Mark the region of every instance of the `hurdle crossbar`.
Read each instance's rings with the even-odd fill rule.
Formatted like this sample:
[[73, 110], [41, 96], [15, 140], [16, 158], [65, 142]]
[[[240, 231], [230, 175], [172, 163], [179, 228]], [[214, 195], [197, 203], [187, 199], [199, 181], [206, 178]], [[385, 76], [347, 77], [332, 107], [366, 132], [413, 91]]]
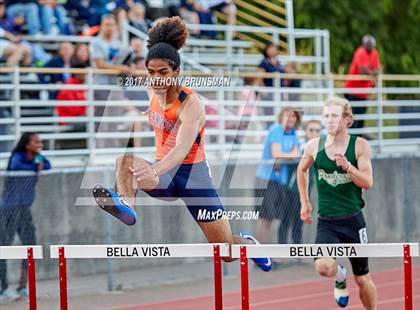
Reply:
[[256, 244], [232, 245], [231, 251], [232, 253], [232, 258], [240, 258], [241, 280], [241, 294], [242, 310], [249, 310], [249, 288], [248, 269], [247, 258], [254, 258], [264, 257], [277, 258], [305, 258], [328, 257], [341, 257], [345, 258], [358, 257], [378, 257], [400, 257], [404, 258], [404, 292], [405, 296], [404, 300], [405, 306], [405, 310], [413, 310], [412, 291], [412, 257], [419, 257], [419, 243], [370, 243], [366, 244], [287, 244], [281, 245], [277, 244], [255, 245]]
[[37, 310], [36, 293], [36, 278], [35, 259], [42, 259], [43, 255], [42, 246], [0, 246], [0, 259], [28, 259], [28, 276], [29, 298], [29, 310]]
[[59, 259], [60, 291], [60, 300], [61, 310], [68, 310], [67, 285], [67, 276], [66, 259], [97, 258], [178, 258], [203, 257], [213, 257], [214, 265], [215, 310], [221, 310], [223, 306], [222, 297], [222, 264], [221, 257], [230, 257], [230, 249], [229, 244], [223, 243], [217, 243], [213, 244], [146, 244], [102, 245], [50, 245], [50, 258]]

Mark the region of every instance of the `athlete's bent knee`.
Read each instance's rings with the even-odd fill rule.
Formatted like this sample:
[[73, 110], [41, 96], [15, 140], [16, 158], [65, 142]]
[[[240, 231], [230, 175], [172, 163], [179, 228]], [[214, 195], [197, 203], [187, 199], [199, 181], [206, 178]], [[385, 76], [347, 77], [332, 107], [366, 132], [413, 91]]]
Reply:
[[325, 277], [329, 277], [333, 276], [334, 270], [334, 261], [331, 261], [323, 259], [319, 259], [315, 261], [315, 268], [320, 275]]
[[369, 275], [363, 275], [361, 276], [354, 276], [355, 281], [358, 286], [359, 287], [361, 288], [371, 284], [371, 279]]

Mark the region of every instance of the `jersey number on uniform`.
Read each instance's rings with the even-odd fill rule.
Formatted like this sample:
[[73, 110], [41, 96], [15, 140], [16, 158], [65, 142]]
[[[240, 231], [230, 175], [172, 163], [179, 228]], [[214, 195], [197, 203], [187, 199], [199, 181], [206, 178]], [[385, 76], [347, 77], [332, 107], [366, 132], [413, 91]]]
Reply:
[[366, 227], [361, 229], [360, 228], [359, 233], [360, 243], [368, 243], [368, 240], [367, 231]]

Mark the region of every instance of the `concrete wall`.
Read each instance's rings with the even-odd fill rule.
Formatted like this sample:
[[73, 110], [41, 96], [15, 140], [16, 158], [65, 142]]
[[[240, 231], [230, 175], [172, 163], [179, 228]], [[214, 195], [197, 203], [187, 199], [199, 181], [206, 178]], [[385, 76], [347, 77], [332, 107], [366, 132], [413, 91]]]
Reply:
[[[146, 200], [147, 206], [143, 201], [137, 209], [139, 218], [138, 223], [131, 227], [126, 226], [105, 213], [91, 203], [89, 189], [94, 183], [113, 184], [113, 173], [111, 169], [92, 172], [69, 171], [42, 175], [39, 179], [36, 202], [31, 206], [37, 231], [38, 244], [45, 246], [45, 256], [49, 257], [48, 245], [55, 244], [158, 243], [176, 243], [205, 242], [203, 235], [182, 203], [161, 203], [151, 199]], [[363, 194], [366, 201], [365, 215], [368, 223], [368, 233], [370, 242], [391, 242], [418, 241], [420, 236], [420, 176], [419, 172], [420, 158], [373, 159], [374, 177], [374, 186], [372, 190]], [[238, 198], [231, 198], [230, 203], [234, 202], [235, 206], [225, 205], [228, 210], [254, 210], [250, 202], [246, 207], [247, 196], [252, 202], [255, 171], [255, 165], [240, 165], [234, 171], [229, 193], [221, 189], [224, 195], [228, 194]], [[91, 274], [106, 271], [105, 260], [78, 260], [77, 264], [70, 263], [69, 271], [71, 275]], [[146, 268], [151, 265], [177, 263], [177, 260], [141, 260], [113, 260], [113, 270], [132, 268]], [[57, 260], [44, 259], [37, 267], [39, 278], [57, 277]], [[231, 225], [234, 232], [245, 230], [254, 231], [256, 221], [244, 221], [232, 220]], [[315, 233], [315, 225], [304, 225], [304, 242], [313, 244]], [[212, 164], [212, 173], [216, 184], [219, 184], [225, 167]], [[11, 262], [9, 270], [11, 280], [16, 279], [19, 266], [18, 262]], [[3, 185], [4, 177], [0, 177], [0, 190]], [[273, 226], [273, 243], [275, 240], [275, 226]], [[15, 244], [20, 243], [16, 237]]]

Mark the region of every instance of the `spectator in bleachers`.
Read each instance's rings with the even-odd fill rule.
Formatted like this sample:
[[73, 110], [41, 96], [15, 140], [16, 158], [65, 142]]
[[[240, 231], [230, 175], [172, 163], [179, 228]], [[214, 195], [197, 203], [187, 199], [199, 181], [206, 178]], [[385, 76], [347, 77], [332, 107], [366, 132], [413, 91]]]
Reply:
[[[263, 243], [270, 243], [270, 237], [271, 227], [273, 219], [287, 220], [286, 207], [287, 202], [286, 191], [290, 183], [291, 172], [289, 164], [299, 156], [299, 142], [297, 134], [297, 129], [300, 124], [301, 116], [299, 112], [291, 107], [284, 107], [278, 115], [277, 122], [270, 127], [269, 132], [264, 142], [262, 160], [267, 161], [258, 165], [256, 175], [256, 197], [263, 197], [261, 205], [256, 206], [259, 213], [259, 218], [256, 229], [256, 237]], [[275, 160], [274, 165], [268, 161]]]
[[145, 0], [116, 0], [116, 7], [120, 7], [126, 10], [127, 11], [134, 5], [138, 3], [138, 4], [142, 4], [144, 7], [148, 6], [148, 2]]
[[[381, 66], [378, 52], [376, 48], [376, 41], [374, 37], [370, 35], [365, 35], [362, 40], [362, 46], [356, 49], [353, 56], [352, 62], [349, 69], [349, 75], [367, 75], [376, 76], [379, 72]], [[357, 116], [365, 114], [367, 109], [367, 106], [355, 106], [355, 104], [360, 104], [367, 100], [369, 96], [368, 93], [362, 93], [349, 93], [345, 94], [345, 98], [351, 103], [353, 101], [359, 101], [356, 103], [352, 104], [352, 110], [356, 117], [356, 119], [353, 123], [352, 128], [363, 128], [364, 120], [358, 120]], [[343, 88], [370, 88], [374, 86], [374, 82], [371, 80], [346, 80]]]
[[145, 59], [143, 56], [137, 55], [133, 60], [132, 64], [132, 68], [135, 70], [146, 70]]
[[41, 28], [39, 9], [37, 4], [37, 0], [6, 0], [7, 14], [14, 19], [23, 17], [25, 23], [27, 27], [27, 30], [30, 35], [35, 35], [39, 33]]
[[130, 25], [146, 34], [150, 28], [150, 22], [149, 20], [145, 18], [145, 6], [139, 3], [135, 3], [129, 8], [128, 13], [128, 19], [129, 25]]
[[21, 27], [24, 22], [24, 20], [22, 16], [17, 16], [16, 18], [12, 18], [12, 17], [7, 15], [6, 12], [6, 4], [5, 0], [0, 0], [0, 27], [9, 32], [13, 34], [20, 34], [22, 30]]
[[[101, 69], [112, 69], [117, 70], [123, 74], [130, 74], [133, 70], [125, 63], [128, 58], [127, 53], [122, 48], [122, 44], [118, 39], [117, 24], [114, 15], [106, 15], [102, 17], [99, 35], [93, 39], [90, 45], [90, 57], [93, 68]], [[123, 91], [96, 90], [94, 93], [95, 100], [124, 100]], [[123, 112], [121, 107], [110, 106], [106, 108], [103, 106], [98, 106], [95, 110], [95, 115], [102, 116], [121, 115]], [[95, 80], [96, 84], [106, 84], [117, 85], [116, 74], [111, 75], [99, 74], [95, 74]], [[117, 147], [120, 141], [116, 140], [98, 140], [97, 146], [102, 147], [112, 146]], [[107, 123], [101, 123], [98, 129], [101, 131], [117, 131], [117, 124]]]
[[227, 24], [232, 25], [236, 25], [236, 14], [237, 10], [236, 6], [232, 0], [199, 0], [199, 3], [202, 11], [208, 11], [213, 12], [217, 11], [222, 13], [226, 15], [227, 20]]
[[[22, 39], [21, 34], [21, 27], [24, 22], [22, 17], [18, 17], [14, 19], [6, 14], [5, 4], [4, 0], [0, 0], [0, 28], [5, 31], [4, 36], [6, 38], [13, 43], [18, 45], [24, 49], [24, 57], [29, 57], [30, 54], [32, 54], [32, 63], [36, 64], [37, 66], [41, 66], [51, 58], [49, 54], [38, 44], [33, 43]], [[29, 64], [29, 58], [24, 62]]]
[[[278, 59], [278, 50], [276, 46], [272, 43], [268, 43], [265, 47], [263, 51], [263, 54], [264, 58], [259, 65], [257, 69], [257, 71], [267, 73], [273, 73], [277, 72], [284, 73], [285, 71], [284, 67], [279, 64]], [[274, 83], [272, 78], [264, 78], [263, 83], [265, 87], [273, 87]]]
[[[180, 16], [186, 20], [191, 23], [197, 23], [197, 19], [196, 15], [198, 15], [198, 19], [200, 24], [207, 25], [214, 25], [214, 18], [212, 8], [217, 10], [218, 6], [212, 6], [215, 4], [211, 1], [189, 0], [181, 0], [180, 9]], [[200, 34], [200, 37], [205, 38], [214, 39], [217, 35], [217, 31], [205, 30], [194, 32], [190, 32], [193, 34]], [[225, 10], [233, 10], [226, 7]], [[236, 21], [232, 21], [232, 23], [236, 23]], [[236, 10], [236, 7], [233, 8]], [[236, 19], [236, 12], [235, 17]]]
[[20, 43], [19, 38], [1, 28], [0, 29], [0, 58], [5, 59], [7, 66], [13, 66], [21, 64], [22, 65], [27, 66], [31, 65], [32, 61], [31, 49], [28, 47]]
[[[55, 56], [49, 61], [44, 65], [44, 68], [71, 68], [72, 63], [71, 62], [73, 55], [74, 51], [74, 47], [72, 43], [68, 42], [62, 42], [60, 46], [58, 53], [59, 54]], [[63, 72], [65, 73], [41, 74], [40, 73], [39, 78], [42, 83], [49, 84], [64, 83], [70, 77], [69, 73]]]
[[[281, 86], [284, 87], [291, 87], [300, 88], [301, 83], [301, 79], [282, 79], [281, 82]], [[284, 93], [282, 96], [282, 100], [285, 101], [298, 101], [300, 100], [300, 96], [299, 94], [290, 92], [291, 93]], [[285, 64], [285, 73], [290, 74], [294, 74], [298, 73], [297, 64], [293, 62]]]
[[60, 34], [64, 34], [66, 35], [71, 34], [71, 30], [69, 26], [66, 21], [67, 11], [63, 6], [59, 4], [57, 0], [38, 0], [39, 9], [40, 15], [41, 28], [44, 34], [48, 35], [53, 33], [53, 20], [55, 20], [56, 24]]
[[[94, 68], [103, 69], [113, 69], [121, 71], [121, 73], [129, 73], [130, 69], [127, 65], [115, 63], [115, 61], [122, 46], [122, 44], [118, 39], [118, 33], [116, 21], [114, 15], [106, 15], [102, 18], [99, 35], [92, 40], [90, 47], [90, 54], [91, 62]], [[100, 84], [115, 84], [115, 76], [105, 75], [96, 75], [96, 82]]]
[[[280, 64], [277, 59], [278, 53], [277, 47], [272, 43], [268, 43], [263, 50], [263, 54], [264, 58], [257, 68], [257, 72], [269, 73], [273, 73], [278, 72], [283, 73], [285, 72], [284, 68]], [[274, 99], [273, 92], [261, 92], [261, 99], [264, 100], [270, 101]], [[263, 86], [268, 87], [273, 87], [274, 83], [273, 78], [263, 78]], [[274, 115], [274, 107], [263, 107], [264, 115]], [[268, 126], [272, 125], [268, 122]]]
[[[87, 107], [85, 106], [56, 106], [55, 111], [56, 115], [60, 117], [73, 117], [84, 116], [86, 115]], [[59, 91], [56, 99], [66, 101], [86, 101], [86, 90], [80, 89], [81, 90], [69, 89], [64, 89]], [[73, 73], [69, 79], [65, 83], [65, 85], [81, 85], [85, 83], [85, 74], [81, 73]], [[86, 128], [85, 123], [71, 123], [72, 127], [71, 131], [84, 131]], [[84, 64], [75, 64], [73, 68], [79, 69], [83, 69], [87, 66]], [[60, 125], [69, 125], [64, 123], [60, 123]]]
[[130, 47], [132, 51], [133, 55], [133, 59], [136, 57], [144, 56], [144, 41], [141, 39], [137, 37], [133, 37], [130, 41]]
[[[149, 100], [149, 97], [146, 88], [142, 87], [137, 90], [127, 90], [125, 93], [125, 97], [131, 101], [142, 100]], [[145, 59], [143, 56], [136, 56], [131, 63], [131, 67], [133, 71], [142, 70], [146, 70]], [[136, 76], [141, 76], [138, 74], [136, 74]], [[142, 76], [146, 78], [146, 75]]]
[[104, 15], [109, 14], [115, 7], [115, 3], [111, 1], [111, 2], [107, 0], [90, 0], [90, 6], [96, 13], [98, 15], [101, 17]]
[[[29, 171], [36, 172], [37, 174], [26, 176], [8, 176], [5, 181], [3, 193], [0, 199], [0, 246], [9, 246], [13, 243], [16, 233], [21, 241], [22, 245], [37, 245], [34, 222], [31, 211], [31, 206], [35, 200], [36, 186], [38, 179], [38, 172], [52, 168], [50, 162], [41, 154], [43, 146], [40, 138], [38, 134], [32, 132], [22, 133], [21, 138], [12, 152], [8, 162], [7, 171]], [[27, 283], [27, 260], [22, 260], [21, 271], [16, 292], [9, 289], [7, 277], [7, 267], [6, 260], [0, 260], [0, 303], [10, 302], [20, 298], [28, 298]]]
[[[124, 116], [129, 116], [136, 117], [142, 115], [141, 111], [144, 111], [148, 109], [144, 105], [140, 106], [137, 104], [141, 101], [145, 101], [146, 104], [148, 104], [149, 98], [146, 88], [142, 87], [135, 90], [129, 89], [125, 92], [125, 96], [128, 100], [130, 104], [127, 106], [125, 108]], [[126, 131], [139, 132], [152, 131], [151, 125], [147, 122], [143, 122], [136, 121], [132, 122], [127, 122], [123, 128], [120, 127], [120, 130], [124, 129]], [[129, 142], [128, 147], [152, 146], [154, 142], [154, 138], [143, 138], [138, 137], [132, 138]], [[134, 58], [131, 64], [132, 70], [146, 70], [145, 59], [143, 56], [138, 56]], [[140, 76], [138, 73], [136, 76]], [[144, 78], [146, 75], [144, 73]]]
[[[199, 4], [197, 0], [181, 0], [180, 6], [179, 10], [180, 16], [187, 24], [200, 24], [200, 20], [199, 9], [200, 8]], [[200, 34], [200, 30], [190, 29], [190, 35], [194, 36]]]
[[321, 122], [318, 120], [312, 119], [304, 123], [304, 125], [303, 128], [305, 132], [305, 142], [307, 142], [312, 139], [319, 137], [321, 134], [322, 129]]
[[69, 14], [71, 16], [76, 20], [81, 20], [85, 22], [90, 26], [94, 26], [99, 25], [101, 16], [100, 15], [94, 8], [89, 5], [85, 5], [84, 1], [76, 0], [67, 0], [65, 4], [65, 7]]
[[87, 44], [83, 43], [77, 43], [75, 47], [71, 62], [73, 64], [81, 64], [87, 67], [90, 65], [89, 52], [89, 48]]
[[122, 26], [124, 22], [128, 22], [128, 15], [127, 11], [122, 8], [116, 8], [110, 13], [114, 16], [117, 23], [117, 29], [118, 35], [120, 38], [121, 39]]
[[[142, 87], [140, 88], [135, 90], [131, 89], [129, 89], [125, 92], [125, 96], [128, 100], [132, 101], [141, 100], [149, 100], [149, 97], [146, 88]], [[135, 56], [131, 62], [130, 66], [133, 72], [137, 71], [138, 70], [146, 70], [145, 59], [143, 56], [139, 55]], [[140, 76], [140, 74], [136, 74], [136, 76]], [[146, 77], [146, 75], [143, 76]]]
[[[148, 101], [149, 97], [146, 88], [142, 87], [140, 89], [133, 91], [128, 90], [125, 94], [125, 97], [131, 101], [144, 100]], [[133, 60], [131, 64], [131, 67], [133, 71], [142, 70], [146, 70], [145, 59], [143, 56], [136, 56]], [[140, 74], [136, 74], [137, 77]], [[146, 75], [143, 76], [146, 77]]]
[[146, 11], [146, 17], [151, 20], [155, 21], [160, 18], [165, 17], [179, 16], [180, 15], [179, 10], [180, 4], [180, 0], [147, 0]]

